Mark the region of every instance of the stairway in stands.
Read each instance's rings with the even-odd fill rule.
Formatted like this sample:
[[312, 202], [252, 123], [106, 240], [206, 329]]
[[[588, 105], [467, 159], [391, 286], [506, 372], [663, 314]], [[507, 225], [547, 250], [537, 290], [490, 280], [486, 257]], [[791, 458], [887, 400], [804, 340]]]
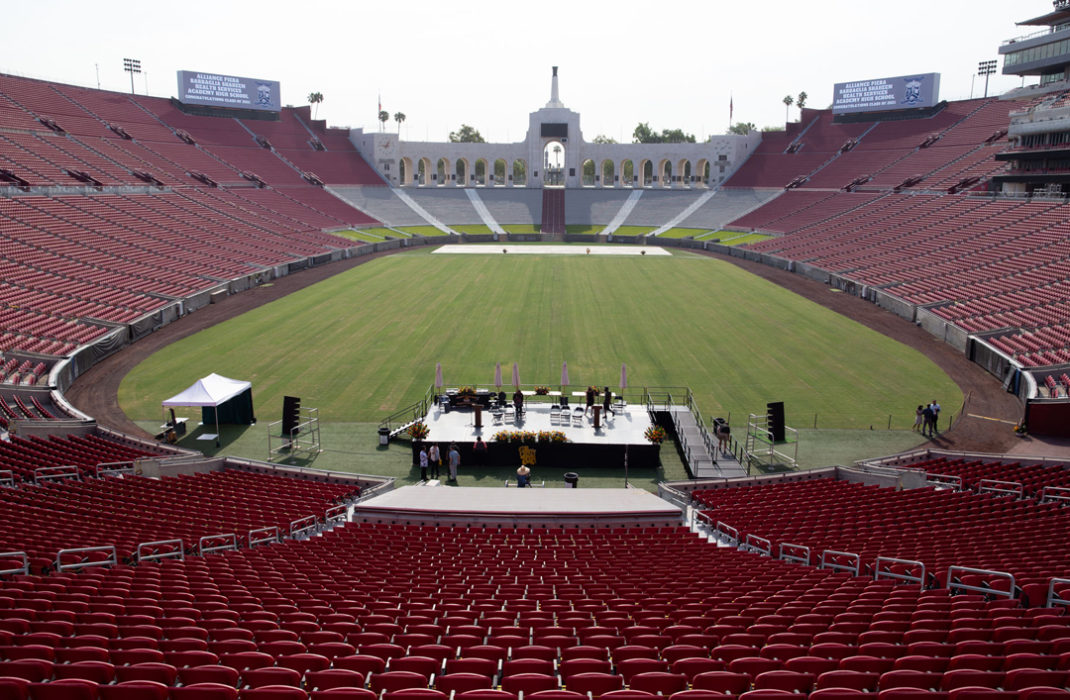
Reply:
[[541, 231], [546, 239], [563, 241], [565, 232], [565, 190], [561, 188], [543, 188]]

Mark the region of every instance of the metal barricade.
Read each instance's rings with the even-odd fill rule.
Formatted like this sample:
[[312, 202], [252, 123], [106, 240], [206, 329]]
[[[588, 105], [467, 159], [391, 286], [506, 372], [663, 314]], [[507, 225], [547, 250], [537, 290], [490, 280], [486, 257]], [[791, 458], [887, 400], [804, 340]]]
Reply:
[[[960, 590], [966, 590], [991, 595], [1005, 596], [1013, 600], [1016, 596], [1016, 588], [1014, 576], [1010, 573], [991, 570], [985, 570], [953, 565], [948, 568], [947, 581], [947, 587], [949, 591]], [[956, 575], [968, 574], [981, 575], [1001, 579], [1009, 582], [1009, 586], [1006, 591], [986, 585], [978, 586], [952, 581]]]
[[739, 545], [740, 541], [740, 531], [736, 528], [721, 521], [716, 521], [714, 528], [714, 532], [718, 539], [734, 547]]
[[1046, 486], [1041, 490], [1040, 503], [1058, 503], [1066, 505], [1070, 505], [1070, 488], [1050, 486]]
[[[73, 570], [77, 570], [89, 567], [102, 566], [114, 566], [118, 563], [116, 549], [114, 545], [63, 549], [57, 551], [56, 560], [56, 570], [60, 572]], [[106, 552], [111, 555], [106, 559], [94, 561], [81, 561], [69, 564], [62, 563], [65, 555], [71, 555], [88, 554], [93, 552]]]
[[317, 520], [316, 516], [308, 516], [291, 522], [289, 528], [289, 537], [295, 538], [310, 534], [315, 530], [317, 524]]
[[[924, 562], [913, 560], [909, 560], [887, 557], [877, 557], [875, 564], [874, 580], [888, 579], [910, 583], [916, 583], [924, 590], [926, 575], [926, 568]], [[896, 565], [903, 567], [905, 572], [896, 572], [891, 569]]]
[[956, 491], [963, 490], [962, 478], [958, 476], [952, 475], [926, 473], [926, 484], [938, 488], [950, 488]]
[[199, 540], [197, 550], [198, 554], [202, 556], [209, 553], [227, 550], [237, 550], [238, 548], [236, 533], [222, 533], [201, 537]]
[[984, 479], [979, 482], [978, 489], [978, 493], [989, 493], [1002, 496], [1012, 496], [1018, 499], [1023, 498], [1024, 494], [1023, 484], [1016, 482]]
[[136, 554], [136, 558], [139, 563], [143, 561], [155, 561], [163, 559], [176, 558], [181, 561], [185, 559], [184, 542], [180, 539], [171, 539], [140, 543], [137, 547]]
[[57, 481], [67, 479], [73, 479], [80, 480], [80, 475], [79, 468], [74, 465], [62, 465], [64, 466], [42, 467], [34, 469], [34, 484], [39, 485], [53, 481]]
[[[0, 552], [0, 576], [16, 574], [27, 575], [29, 572], [28, 557], [25, 551], [9, 551], [7, 552]], [[17, 560], [21, 560], [21, 566], [11, 566]]]
[[795, 544], [782, 542], [779, 546], [779, 554], [778, 558], [782, 560], [806, 565], [810, 565], [810, 557], [811, 551], [809, 547]]
[[275, 526], [254, 529], [249, 531], [247, 541], [250, 548], [260, 544], [277, 543], [280, 539], [279, 527]]
[[136, 467], [133, 461], [101, 463], [94, 466], [94, 475], [98, 478], [102, 478], [108, 476], [132, 476], [136, 474]]
[[1070, 606], [1070, 600], [1064, 599], [1060, 596], [1056, 590], [1056, 584], [1070, 584], [1070, 579], [1064, 578], [1052, 578], [1049, 583], [1046, 604], [1047, 607], [1054, 607], [1057, 605]]
[[[851, 573], [855, 576], [859, 576], [861, 567], [860, 562], [860, 557], [858, 554], [849, 552], [832, 550], [824, 550], [821, 555], [819, 568], [840, 571], [845, 571]], [[850, 563], [842, 563], [846, 561]]]
[[740, 550], [754, 553], [765, 556], [771, 557], [772, 551], [771, 541], [753, 534], [746, 534], [744, 541], [740, 546]]

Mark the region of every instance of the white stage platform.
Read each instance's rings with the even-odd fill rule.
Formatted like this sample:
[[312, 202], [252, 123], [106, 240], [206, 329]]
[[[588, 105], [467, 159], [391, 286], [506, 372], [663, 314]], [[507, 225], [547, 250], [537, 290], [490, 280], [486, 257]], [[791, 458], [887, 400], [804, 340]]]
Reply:
[[645, 407], [629, 405], [608, 416], [608, 421], [603, 415], [600, 427], [596, 430], [590, 414], [577, 425], [571, 419], [567, 425], [562, 421], [551, 420], [551, 404], [533, 401], [529, 398], [525, 403], [524, 414], [518, 419], [505, 419], [500, 423], [495, 423], [491, 412], [487, 410], [482, 411], [483, 428], [479, 429], [474, 426], [475, 412], [470, 409], [456, 409], [445, 412], [437, 407], [431, 410], [424, 419], [429, 429], [428, 442], [447, 442], [472, 443], [478, 435], [487, 441], [497, 432], [503, 430], [546, 431], [559, 430], [572, 442], [578, 444], [649, 445], [643, 434], [652, 423]]
[[633, 488], [603, 489], [583, 489], [581, 477], [580, 488], [490, 488], [429, 486], [419, 485], [402, 487], [355, 505], [353, 517], [355, 522], [384, 522], [406, 524], [462, 525], [485, 524], [508, 526], [558, 527], [563, 526], [604, 527], [627, 525], [678, 525], [681, 521], [681, 512], [679, 508], [647, 491]]
[[640, 245], [593, 245], [588, 247], [581, 244], [569, 245], [503, 245], [485, 243], [487, 244], [454, 244], [437, 247], [432, 253], [447, 255], [458, 254], [481, 255], [501, 255], [505, 254], [524, 255], [564, 255], [619, 256], [669, 256], [670, 252], [661, 247]]

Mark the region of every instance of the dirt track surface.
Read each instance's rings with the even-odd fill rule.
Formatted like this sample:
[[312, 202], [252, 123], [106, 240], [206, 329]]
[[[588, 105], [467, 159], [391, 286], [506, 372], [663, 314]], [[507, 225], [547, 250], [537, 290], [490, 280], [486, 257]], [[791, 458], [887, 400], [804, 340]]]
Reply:
[[[918, 350], [928, 356], [958, 384], [967, 400], [963, 415], [955, 415], [953, 429], [941, 434], [929, 444], [935, 448], [1000, 453], [1007, 451], [1016, 441], [1009, 424], [969, 415], [1014, 422], [1019, 420], [1023, 408], [1016, 397], [1003, 391], [996, 380], [949, 345], [935, 339], [920, 327], [857, 297], [831, 291], [827, 286], [807, 278], [758, 263], [710, 253], [702, 253], [733, 264]], [[381, 253], [335, 262], [276, 279], [272, 285], [259, 287], [228, 297], [169, 324], [99, 363], [79, 377], [65, 395], [72, 404], [104, 425], [128, 434], [149, 436], [123, 413], [118, 404], [118, 388], [123, 377], [142, 360], [166, 345], [388, 253]], [[958, 410], [959, 406], [944, 406], [940, 426], [947, 427], [947, 417]], [[911, 413], [914, 406], [903, 406], [904, 413]], [[931, 397], [918, 397], [919, 404]]]

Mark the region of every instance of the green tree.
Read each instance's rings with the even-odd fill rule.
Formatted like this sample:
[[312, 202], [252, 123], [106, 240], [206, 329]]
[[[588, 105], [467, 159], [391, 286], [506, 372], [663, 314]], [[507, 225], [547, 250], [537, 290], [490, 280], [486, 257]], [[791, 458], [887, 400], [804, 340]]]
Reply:
[[587, 159], [589, 160], [584, 161], [582, 168], [582, 176], [585, 183], [593, 184], [596, 176], [596, 166], [593, 160]]
[[747, 135], [756, 130], [755, 124], [751, 122], [737, 122], [737, 123], [729, 127], [729, 134]]
[[696, 139], [694, 135], [685, 133], [682, 129], [677, 128], [672, 130], [663, 130], [660, 136], [660, 143], [695, 143]]
[[513, 164], [513, 178], [514, 184], [526, 183], [526, 163], [522, 160], [517, 159]]
[[385, 110], [381, 110], [378, 115], [378, 118], [381, 123], [381, 132], [384, 126], [385, 128], [385, 124], [390, 118], [389, 113]]
[[593, 143], [596, 144], [617, 144], [618, 142], [614, 139], [603, 134], [599, 134], [594, 138]]
[[796, 105], [801, 111], [804, 107], [808, 99], [808, 94], [804, 91], [799, 93], [796, 99]]
[[322, 93], [318, 92], [313, 92], [308, 95], [309, 104], [313, 105], [317, 105], [313, 115], [313, 119], [316, 119], [316, 115], [318, 114], [318, 105], [322, 102], [324, 98]]
[[398, 123], [398, 134], [400, 137], [400, 129], [401, 125], [406, 119], [406, 115], [399, 111], [393, 115], [394, 120]]
[[785, 131], [785, 126], [775, 125], [773, 126], [768, 126], [762, 127], [761, 131], [764, 133], [781, 132]]
[[659, 133], [653, 130], [648, 123], [639, 123], [633, 132], [633, 143], [696, 143], [695, 135], [686, 133], [681, 129], [664, 129]]
[[635, 128], [633, 132], [633, 143], [660, 143], [660, 138], [659, 134], [650, 128], [649, 123], [639, 123]]
[[785, 105], [785, 119], [786, 123], [789, 119], [788, 111], [791, 105], [794, 104], [794, 99], [791, 95], [787, 95], [782, 100]]
[[449, 141], [455, 143], [486, 143], [478, 130], [471, 126], [466, 124], [462, 124], [459, 131], [449, 133]]

